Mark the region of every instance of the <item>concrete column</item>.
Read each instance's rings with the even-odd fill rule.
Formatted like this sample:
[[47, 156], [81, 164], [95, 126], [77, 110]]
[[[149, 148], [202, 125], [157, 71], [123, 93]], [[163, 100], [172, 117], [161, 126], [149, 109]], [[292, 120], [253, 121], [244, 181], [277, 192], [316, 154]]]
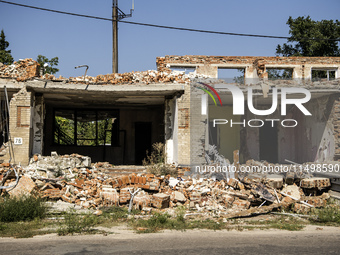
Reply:
[[258, 73], [256, 68], [253, 66], [247, 66], [245, 69], [245, 77], [244, 75], [245, 80], [245, 84], [251, 84], [256, 83], [259, 79]]
[[177, 102], [177, 98], [172, 98], [174, 99], [166, 99], [165, 104], [165, 121], [164, 119], [165, 127], [165, 144], [166, 158], [166, 162], [169, 164], [175, 163], [177, 166], [178, 162], [178, 117]]
[[335, 79], [339, 79], [340, 77], [340, 68], [337, 68], [335, 71]]
[[294, 67], [293, 70], [292, 78], [295, 79], [302, 79], [304, 75], [305, 76], [307, 74], [303, 72], [305, 71], [304, 68], [301, 66], [297, 66], [299, 67]]
[[180, 96], [177, 100], [176, 106], [177, 118], [178, 122], [175, 125], [174, 129], [177, 129], [178, 145], [177, 144], [178, 152], [177, 150], [178, 158], [178, 165], [190, 165], [191, 160], [190, 159], [190, 149], [191, 151], [190, 142], [191, 142], [190, 137], [191, 128], [190, 127], [191, 123], [190, 122], [190, 113], [191, 115], [190, 103], [191, 97], [190, 92], [191, 88], [190, 85], [185, 85], [185, 90], [184, 94]]
[[304, 79], [307, 80], [311, 80], [312, 78], [312, 67], [308, 65], [305, 65], [304, 70]]
[[44, 99], [43, 95], [40, 95], [36, 94], [34, 98], [33, 114], [32, 118], [33, 138], [33, 142], [32, 155], [37, 154], [43, 154], [43, 137], [45, 110], [45, 106]]

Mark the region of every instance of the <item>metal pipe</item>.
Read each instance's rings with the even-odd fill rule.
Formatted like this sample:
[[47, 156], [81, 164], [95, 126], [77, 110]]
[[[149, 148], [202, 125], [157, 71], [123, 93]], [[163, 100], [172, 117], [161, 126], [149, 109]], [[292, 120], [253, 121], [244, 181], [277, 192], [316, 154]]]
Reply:
[[79, 65], [81, 66], [76, 66], [75, 69], [83, 67], [87, 67], [86, 68], [84, 76], [84, 82], [85, 80], [86, 75], [88, 68], [89, 70], [89, 66], [87, 65]]

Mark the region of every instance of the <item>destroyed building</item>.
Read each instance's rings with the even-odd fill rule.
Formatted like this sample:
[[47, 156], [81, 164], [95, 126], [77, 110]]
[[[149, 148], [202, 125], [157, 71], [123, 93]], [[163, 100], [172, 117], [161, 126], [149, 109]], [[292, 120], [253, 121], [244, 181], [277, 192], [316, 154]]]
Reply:
[[[62, 155], [76, 153], [91, 157], [93, 162], [109, 162], [116, 165], [142, 164], [146, 151], [150, 151], [154, 142], [165, 142], [167, 162], [182, 166], [189, 166], [206, 163], [206, 154], [209, 144], [215, 145], [219, 153], [232, 161], [234, 151], [239, 149], [241, 163], [250, 159], [263, 160], [274, 163], [284, 163], [288, 160], [296, 163], [333, 161], [340, 158], [339, 122], [340, 112], [339, 90], [340, 80], [340, 57], [264, 57], [198, 56], [167, 56], [157, 58], [157, 71], [134, 72], [122, 74], [97, 75], [97, 77], [57, 78], [52, 75], [39, 76], [39, 64], [31, 59], [21, 60], [9, 66], [0, 66], [0, 87], [2, 103], [6, 100], [5, 93], [9, 102], [9, 132], [2, 137], [3, 147], [1, 152], [3, 161], [7, 163], [10, 159], [9, 134], [12, 142], [16, 162], [26, 166], [34, 154], [50, 155], [53, 150]], [[270, 109], [273, 104], [272, 100], [274, 88], [304, 88], [310, 92], [312, 98], [302, 105], [312, 114], [308, 117], [294, 104], [286, 105], [286, 115], [282, 117], [281, 110], [282, 93], [279, 89], [277, 96], [279, 107], [268, 116], [255, 115], [247, 108], [247, 95], [249, 86], [253, 89], [253, 106], [258, 110]], [[229, 82], [218, 80], [221, 69], [241, 69], [244, 74], [240, 82], [234, 84], [244, 95], [246, 108], [243, 115], [233, 115], [233, 95], [229, 89], [223, 89], [222, 85]], [[207, 101], [202, 90], [197, 88], [202, 82], [217, 90], [223, 104], [215, 104], [211, 98]], [[268, 75], [269, 70], [290, 70], [289, 80], [271, 80]], [[284, 124], [289, 125], [289, 120], [296, 120], [299, 124], [293, 128], [284, 128], [281, 122], [288, 119]], [[321, 71], [326, 74], [323, 79], [314, 81], [313, 73]], [[214, 119], [229, 120], [227, 125], [214, 125]], [[3, 121], [8, 114], [4, 102], [1, 106]], [[180, 72], [175, 69], [190, 69], [192, 73]], [[261, 128], [257, 127], [259, 120], [263, 121]], [[293, 94], [292, 100], [302, 98]], [[249, 127], [249, 120], [255, 120]], [[271, 118], [276, 121], [264, 121]], [[235, 125], [230, 126], [231, 119]]]
[[[340, 92], [340, 58], [332, 57], [227, 57], [205, 56], [167, 56], [157, 58], [157, 71], [137, 72], [68, 78], [39, 75], [39, 64], [31, 59], [21, 60], [9, 66], [0, 65], [1, 119], [1, 158], [3, 162], [0, 177], [3, 187], [11, 196], [37, 192], [44, 198], [88, 208], [98, 209], [107, 205], [134, 205], [138, 209], [151, 212], [150, 206], [160, 210], [184, 205], [199, 212], [205, 211], [228, 218], [247, 216], [293, 206], [295, 212], [307, 212], [314, 207], [324, 207], [330, 195], [325, 192], [332, 186], [329, 178], [310, 178], [308, 171], [301, 174], [286, 172], [282, 175], [252, 173], [242, 177], [239, 170], [243, 166], [273, 166], [277, 163], [332, 162], [340, 159]], [[240, 175], [214, 176], [209, 173], [185, 176], [182, 170], [176, 178], [137, 171], [113, 176], [104, 162], [119, 165], [140, 164], [155, 142], [164, 142], [167, 163], [187, 169], [205, 165], [231, 166], [229, 159]], [[224, 80], [220, 71], [225, 69], [238, 69], [242, 75], [234, 80]], [[273, 71], [283, 70], [288, 75], [283, 79], [270, 79]], [[311, 168], [322, 165], [313, 163], [303, 165]], [[328, 164], [333, 167], [339, 171], [340, 164]], [[15, 169], [15, 176], [10, 172]]]

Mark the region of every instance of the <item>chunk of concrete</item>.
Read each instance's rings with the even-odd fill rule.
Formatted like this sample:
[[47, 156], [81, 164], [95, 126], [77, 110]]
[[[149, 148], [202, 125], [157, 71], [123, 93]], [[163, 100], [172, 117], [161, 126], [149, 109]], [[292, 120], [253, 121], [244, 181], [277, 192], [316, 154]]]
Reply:
[[187, 199], [186, 198], [183, 193], [178, 191], [174, 191], [174, 200], [177, 202], [186, 202]]
[[294, 185], [289, 185], [285, 187], [282, 190], [282, 192], [296, 199], [296, 200], [300, 200], [301, 199], [300, 190], [298, 186]]
[[15, 187], [15, 188], [9, 191], [10, 196], [17, 197], [24, 195], [30, 195], [37, 187], [33, 180], [28, 176], [23, 175], [19, 180], [18, 183]]
[[266, 178], [267, 181], [269, 186], [276, 189], [281, 189], [283, 185], [283, 176], [279, 175], [268, 175]]
[[311, 177], [313, 178], [309, 178], [303, 179], [301, 181], [301, 187], [304, 188], [316, 188], [321, 189], [326, 188], [331, 186], [330, 180], [329, 178], [315, 177]]

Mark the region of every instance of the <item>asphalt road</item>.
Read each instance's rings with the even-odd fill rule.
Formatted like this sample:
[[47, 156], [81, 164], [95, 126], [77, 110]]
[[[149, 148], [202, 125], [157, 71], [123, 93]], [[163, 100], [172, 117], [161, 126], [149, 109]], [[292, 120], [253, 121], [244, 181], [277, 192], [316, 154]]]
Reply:
[[315, 226], [308, 226], [305, 230], [292, 232], [288, 231], [270, 230], [258, 230], [238, 232], [239, 231], [217, 231], [199, 230], [182, 232], [174, 231], [168, 231], [158, 234], [134, 234], [130, 232], [113, 234], [106, 236], [81, 236], [59, 237], [55, 235], [49, 235], [27, 239], [0, 238], [0, 254], [38, 254], [67, 255], [94, 254], [98, 255], [103, 254], [207, 254], [273, 254], [277, 255], [282, 254], [340, 254], [340, 228], [328, 227], [322, 227], [322, 231]]

